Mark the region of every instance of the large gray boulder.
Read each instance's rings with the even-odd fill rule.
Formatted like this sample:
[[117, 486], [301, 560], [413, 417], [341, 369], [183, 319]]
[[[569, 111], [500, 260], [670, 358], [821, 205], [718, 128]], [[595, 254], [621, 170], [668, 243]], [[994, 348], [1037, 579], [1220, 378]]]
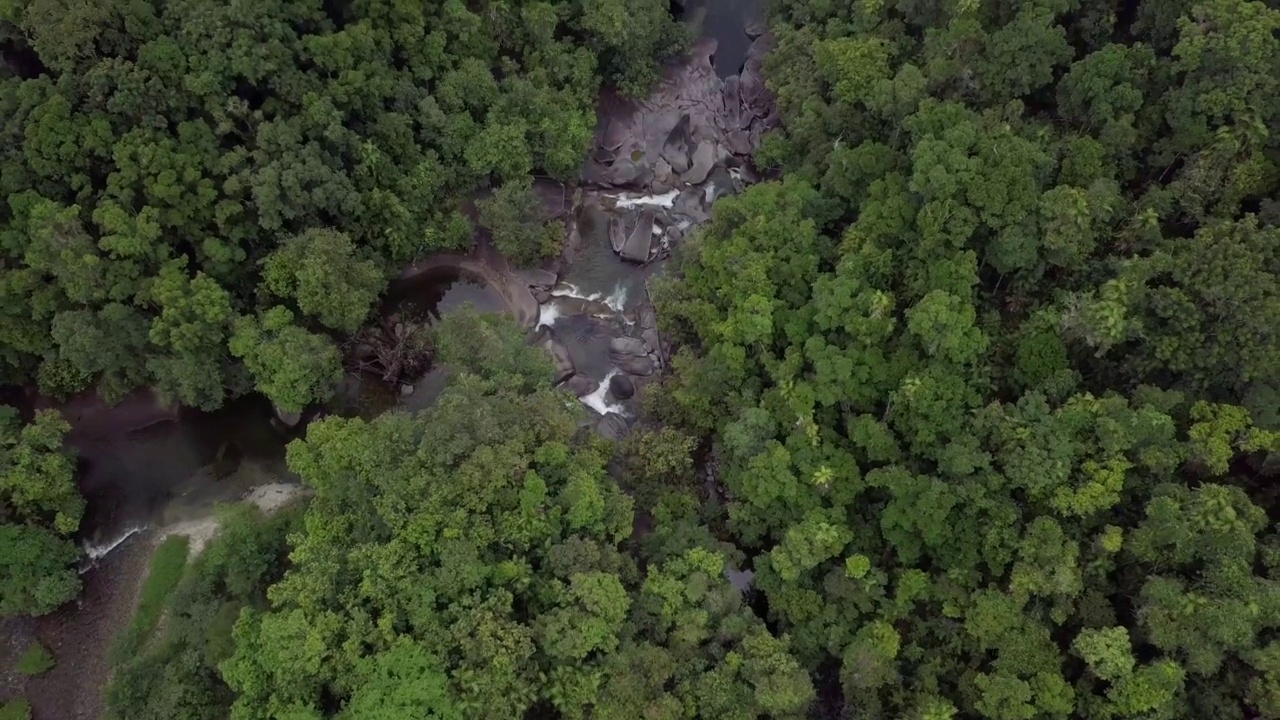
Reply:
[[621, 400], [625, 400], [630, 398], [634, 395], [635, 389], [634, 383], [629, 378], [624, 375], [613, 375], [610, 379], [609, 393], [615, 398]]
[[536, 268], [522, 269], [514, 271], [516, 276], [522, 280], [529, 286], [534, 288], [547, 289], [551, 288], [556, 285], [558, 279], [555, 273]]
[[552, 359], [555, 370], [553, 375], [552, 384], [557, 385], [566, 380], [575, 373], [575, 368], [566, 348], [552, 338], [548, 338], [541, 343]]
[[711, 141], [705, 140], [700, 142], [693, 154], [689, 171], [683, 175], [682, 179], [687, 183], [696, 185], [704, 182], [715, 165], [717, 155], [715, 145]]
[[606, 439], [611, 440], [619, 440], [625, 437], [630, 431], [625, 418], [615, 413], [608, 413], [600, 418], [597, 422], [596, 429], [599, 434]]
[[584, 375], [576, 374], [566, 380], [561, 387], [572, 394], [576, 397], [582, 397], [593, 393], [598, 387], [598, 382]]
[[641, 376], [647, 376], [651, 375], [655, 372], [657, 365], [653, 358], [647, 355], [636, 357], [627, 357], [616, 360], [614, 364], [622, 371], [632, 375]]
[[628, 337], [627, 336], [614, 338], [610, 342], [610, 358], [616, 360], [621, 358], [646, 356], [651, 350], [644, 341], [638, 338]]
[[621, 218], [615, 217], [610, 217], [608, 223], [608, 233], [611, 246], [615, 252], [621, 253], [626, 242], [626, 238], [624, 224]]
[[629, 261], [642, 263], [649, 259], [653, 238], [653, 226], [655, 218], [654, 210], [648, 209], [642, 212], [636, 225], [629, 235], [620, 253], [622, 258]]

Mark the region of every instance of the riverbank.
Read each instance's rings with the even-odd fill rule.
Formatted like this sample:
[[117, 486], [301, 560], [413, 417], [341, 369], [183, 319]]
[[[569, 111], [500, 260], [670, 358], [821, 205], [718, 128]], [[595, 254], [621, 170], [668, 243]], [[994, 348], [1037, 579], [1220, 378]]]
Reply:
[[[32, 704], [34, 720], [99, 720], [103, 715], [103, 693], [112, 672], [109, 653], [118, 632], [129, 624], [136, 606], [141, 585], [157, 536], [154, 532], [145, 531], [133, 536], [82, 577], [84, 586], [80, 599], [47, 616], [0, 621], [0, 698], [24, 697]], [[38, 641], [51, 651], [57, 663], [49, 672], [37, 677], [23, 677], [14, 669], [19, 657], [33, 641]]]
[[[636, 418], [645, 386], [658, 378], [668, 360], [649, 293], [649, 281], [662, 274], [668, 254], [710, 217], [712, 203], [724, 195], [739, 192], [755, 178], [749, 158], [760, 137], [777, 120], [757, 72], [769, 40], [754, 36], [742, 68], [718, 75], [715, 40], [701, 40], [686, 61], [671, 64], [651, 97], [627, 102], [609, 93], [602, 94], [594, 143], [576, 193], [561, 192], [558, 212], [565, 218], [566, 234], [562, 256], [544, 268], [514, 269], [483, 239], [472, 254], [437, 254], [405, 268], [397, 282], [410, 283], [436, 274], [477, 279], [497, 293], [517, 324], [530, 330], [530, 340], [544, 346], [557, 366], [553, 382], [573, 393], [592, 414], [594, 428], [607, 438], [622, 438]], [[28, 696], [39, 720], [101, 718], [102, 694], [111, 670], [106, 657], [116, 633], [130, 621], [150, 547], [176, 533], [190, 538], [194, 556], [217, 534], [210, 508], [245, 491], [245, 467], [260, 473], [253, 487], [268, 487], [256, 501], [270, 505], [292, 501], [300, 487], [284, 483], [283, 446], [305, 427], [281, 428], [268, 407], [252, 407], [252, 430], [246, 431], [231, 413], [198, 413], [159, 406], [141, 396], [122, 423], [109, 412], [76, 417], [86, 431], [76, 438], [86, 462], [86, 495], [92, 503], [89, 542], [102, 549], [128, 538], [85, 573], [85, 592], [79, 603], [6, 634], [20, 641], [38, 638], [56, 655], [60, 665], [45, 677], [27, 680], [4, 677], [0, 694]], [[430, 387], [393, 388], [394, 405], [417, 411], [429, 404]], [[444, 371], [420, 379], [418, 385], [436, 386]]]

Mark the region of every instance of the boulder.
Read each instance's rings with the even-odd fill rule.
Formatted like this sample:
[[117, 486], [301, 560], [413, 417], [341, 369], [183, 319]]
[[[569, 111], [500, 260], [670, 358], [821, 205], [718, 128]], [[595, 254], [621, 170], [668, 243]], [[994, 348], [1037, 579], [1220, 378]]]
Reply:
[[625, 437], [630, 431], [625, 419], [620, 415], [616, 413], [608, 413], [600, 418], [597, 422], [596, 427], [596, 432], [606, 439], [611, 440], [619, 440]]
[[534, 268], [514, 271], [516, 275], [529, 286], [535, 288], [548, 289], [556, 285], [558, 278], [554, 273], [541, 269]]
[[673, 169], [665, 158], [659, 158], [654, 167], [654, 179], [656, 183], [670, 187], [677, 179], [673, 173]]
[[684, 173], [689, 168], [689, 136], [690, 116], [684, 113], [674, 124], [672, 130], [668, 133], [664, 142], [661, 155], [668, 163], [673, 171], [677, 173]]
[[610, 342], [610, 355], [612, 359], [631, 357], [641, 357], [647, 355], [651, 350], [642, 339], [625, 336], [614, 338]]
[[751, 155], [751, 134], [744, 129], [734, 128], [724, 136], [728, 142], [728, 150], [736, 155]]
[[642, 329], [656, 329], [656, 313], [655, 308], [651, 305], [646, 303], [639, 308], [638, 321]]
[[738, 75], [730, 75], [724, 82], [723, 92], [725, 111], [723, 126], [731, 130], [738, 126], [741, 107], [740, 84], [740, 79]]
[[542, 342], [543, 347], [552, 358], [555, 369], [552, 381], [552, 385], [557, 385], [566, 380], [575, 373], [575, 368], [566, 348], [551, 337]]
[[611, 217], [608, 222], [608, 233], [611, 246], [615, 252], [621, 253], [626, 241], [625, 229], [622, 219], [615, 217]]
[[703, 204], [703, 192], [695, 188], [691, 188], [681, 193], [675, 200], [673, 204], [673, 209], [680, 214], [685, 216], [695, 224], [702, 223], [710, 219]]
[[630, 356], [616, 359], [613, 363], [621, 370], [629, 374], [639, 376], [647, 376], [651, 375], [655, 372], [657, 365], [650, 355], [644, 355], [637, 357]]
[[292, 428], [298, 425], [301, 419], [301, 413], [286, 411], [282, 409], [274, 403], [271, 404], [276, 418], [287, 428]]
[[710, 141], [705, 140], [700, 142], [693, 155], [689, 170], [681, 178], [688, 184], [699, 184], [705, 181], [715, 164], [716, 158], [716, 152], [715, 145]]
[[653, 225], [656, 213], [651, 209], [647, 209], [641, 213], [639, 221], [628, 237], [620, 253], [623, 259], [633, 262], [646, 262], [649, 258], [653, 237]]
[[630, 135], [631, 131], [629, 123], [622, 119], [618, 118], [614, 118], [609, 121], [606, 128], [599, 141], [599, 145], [603, 148], [610, 150], [618, 150]]
[[406, 397], [410, 396], [414, 393], [415, 389], [413, 385], [405, 383], [407, 384], [401, 384], [399, 388], [399, 393], [401, 397]]
[[615, 399], [624, 400], [629, 399], [634, 395], [635, 389], [634, 383], [630, 379], [624, 375], [619, 374], [611, 377], [610, 382], [609, 391]]
[[748, 38], [753, 39], [753, 40], [765, 34], [767, 30], [767, 25], [761, 21], [757, 21], [749, 23], [745, 26], [744, 31]]
[[533, 188], [542, 202], [545, 219], [550, 220], [560, 218], [567, 212], [572, 201], [572, 196], [563, 183], [543, 178], [538, 178], [533, 181]]
[[561, 387], [571, 393], [576, 397], [581, 397], [592, 394], [598, 387], [598, 382], [584, 375], [576, 374], [567, 379]]
[[647, 328], [642, 330], [642, 337], [645, 343], [656, 350], [660, 350], [660, 340], [656, 330], [657, 329]]

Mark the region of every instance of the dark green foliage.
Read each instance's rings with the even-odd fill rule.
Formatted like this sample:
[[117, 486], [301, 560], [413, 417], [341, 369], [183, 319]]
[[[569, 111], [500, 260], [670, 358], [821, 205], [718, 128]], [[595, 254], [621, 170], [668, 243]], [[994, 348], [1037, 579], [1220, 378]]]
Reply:
[[75, 457], [62, 447], [62, 439], [69, 426], [56, 411], [39, 411], [31, 423], [23, 426], [12, 408], [0, 405], [0, 617], [26, 614], [41, 615], [50, 612], [79, 593], [80, 579], [73, 566], [81, 554], [70, 537], [78, 530], [85, 503], [75, 483]]
[[558, 252], [564, 229], [562, 222], [546, 222], [542, 202], [526, 177], [503, 184], [495, 190], [492, 196], [479, 201], [480, 222], [491, 231], [494, 243], [507, 259], [517, 266], [534, 266], [544, 258]]
[[[122, 0], [32, 0], [5, 5], [0, 28], [8, 48], [0, 81], [0, 265], [0, 380], [63, 395], [94, 386], [109, 400], [139, 386], [153, 386], [181, 404], [213, 409], [245, 386], [239, 362], [251, 365], [254, 349], [228, 352], [237, 317], [260, 315], [279, 303], [298, 313], [300, 327], [355, 333], [370, 312], [390, 270], [434, 250], [465, 250], [473, 243], [466, 202], [485, 185], [518, 187], [534, 171], [565, 180], [575, 177], [595, 125], [592, 103], [602, 80], [642, 92], [655, 78], [658, 64], [683, 44], [684, 34], [661, 0], [476, 4], [454, 0], [420, 3], [185, 0], [160, 4]], [[281, 379], [279, 363], [271, 361], [264, 387], [275, 387], [285, 404], [328, 391], [322, 384]], [[550, 233], [538, 231], [534, 241], [508, 243], [521, 261], [549, 254]]]
[[22, 698], [18, 698], [6, 701], [0, 706], [0, 720], [32, 720], [31, 707], [28, 701]]
[[36, 676], [41, 675], [50, 670], [56, 665], [56, 661], [47, 648], [36, 640], [27, 649], [18, 661], [17, 670], [25, 676]]

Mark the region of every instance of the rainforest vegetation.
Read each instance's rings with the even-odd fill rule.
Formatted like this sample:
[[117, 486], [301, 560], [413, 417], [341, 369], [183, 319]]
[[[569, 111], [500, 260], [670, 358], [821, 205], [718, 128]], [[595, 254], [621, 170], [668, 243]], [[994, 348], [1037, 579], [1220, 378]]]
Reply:
[[[585, 432], [573, 398], [549, 387], [550, 361], [502, 318], [456, 313], [431, 330], [450, 385], [427, 413], [316, 420], [288, 450], [288, 464], [315, 493], [305, 508], [270, 519], [232, 511], [223, 535], [189, 565], [158, 638], [118, 668], [108, 696], [111, 718], [150, 720], [488, 719], [644, 720], [1280, 719], [1280, 712], [1280, 126], [1280, 5], [1259, 0], [773, 0], [769, 23], [777, 44], [764, 66], [784, 120], [754, 157], [769, 180], [721, 201], [655, 287], [661, 331], [678, 350], [631, 437], [614, 445]], [[552, 244], [528, 210], [531, 174], [572, 180], [593, 131], [592, 97], [603, 82], [643, 95], [660, 61], [687, 40], [662, 3], [639, 0], [134, 1], [0, 1], [6, 66], [0, 156], [0, 342], [7, 382], [57, 394], [92, 387], [107, 398], [144, 385], [203, 408], [255, 388], [287, 408], [322, 399], [340, 372], [337, 343], [360, 327], [398, 263], [472, 242], [465, 200], [483, 186], [499, 189], [478, 211], [511, 257], [537, 258]], [[0, 452], [0, 613], [45, 613], [77, 592], [72, 535], [82, 512], [61, 419], [46, 413], [24, 426], [6, 415]]]

